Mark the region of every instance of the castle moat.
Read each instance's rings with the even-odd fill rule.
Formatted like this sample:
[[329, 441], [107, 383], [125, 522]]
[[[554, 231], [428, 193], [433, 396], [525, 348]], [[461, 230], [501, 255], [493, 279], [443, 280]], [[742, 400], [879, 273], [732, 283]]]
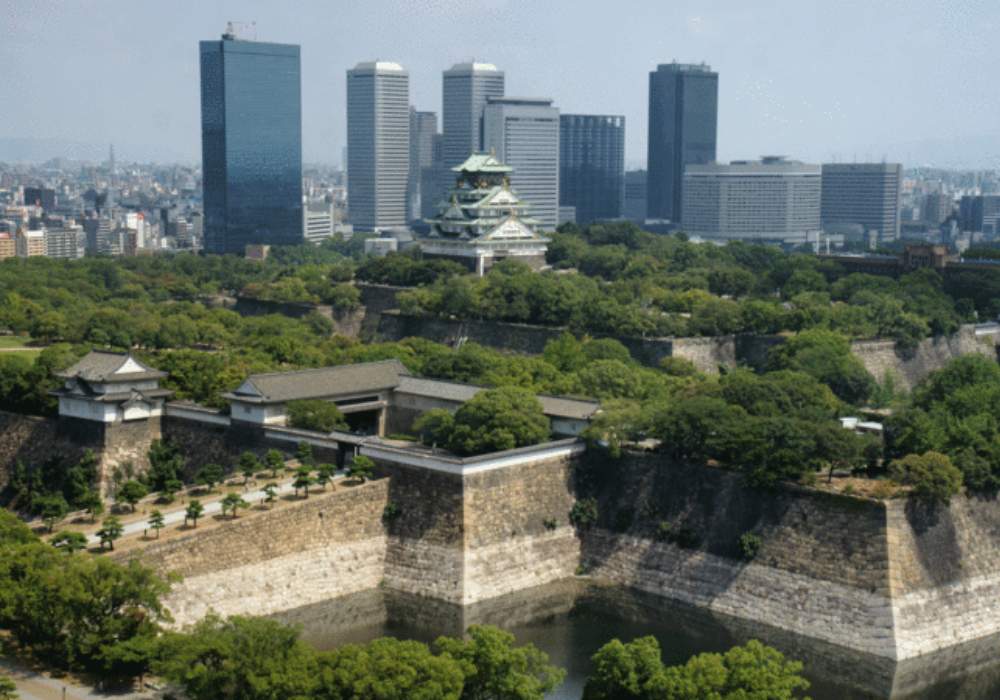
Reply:
[[579, 700], [590, 668], [590, 656], [615, 636], [623, 641], [650, 634], [658, 638], [666, 664], [682, 663], [696, 653], [721, 651], [756, 638], [805, 663], [804, 674], [813, 685], [807, 693], [815, 700], [851, 700], [888, 699], [927, 700], [943, 698], [973, 700], [1000, 697], [1000, 634], [938, 652], [897, 662], [884, 657], [864, 654], [753, 622], [713, 613], [644, 594], [576, 579], [546, 585], [471, 606], [457, 606], [387, 590], [375, 590], [343, 596], [276, 615], [276, 619], [302, 626], [302, 637], [321, 649], [388, 636], [431, 642], [439, 635], [456, 635], [473, 623], [495, 624], [510, 630], [521, 644], [531, 642], [548, 654], [553, 662], [567, 670], [566, 682], [549, 696], [555, 700]]

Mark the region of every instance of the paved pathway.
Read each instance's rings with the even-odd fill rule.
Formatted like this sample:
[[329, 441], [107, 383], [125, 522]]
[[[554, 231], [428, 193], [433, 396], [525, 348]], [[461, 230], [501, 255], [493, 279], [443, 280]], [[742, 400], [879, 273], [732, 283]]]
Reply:
[[[221, 504], [224, 494], [210, 496], [215, 500], [209, 501], [201, 499], [204, 509], [203, 518], [221, 512]], [[123, 536], [138, 534], [149, 528], [148, 518], [127, 523], [123, 525]], [[184, 522], [186, 508], [163, 514], [165, 526]], [[256, 505], [266, 496], [263, 488], [239, 494], [252, 506]], [[279, 485], [275, 493], [279, 496], [294, 492], [291, 481]], [[95, 534], [88, 536], [88, 542], [92, 544], [100, 544], [100, 538]], [[340, 481], [345, 478], [343, 474], [339, 474], [333, 477], [332, 482]]]
[[140, 692], [120, 691], [107, 693], [74, 684], [66, 680], [49, 677], [31, 670], [14, 660], [8, 659], [0, 659], [0, 672], [14, 680], [20, 700], [102, 700], [146, 700], [156, 697], [153, 691]]

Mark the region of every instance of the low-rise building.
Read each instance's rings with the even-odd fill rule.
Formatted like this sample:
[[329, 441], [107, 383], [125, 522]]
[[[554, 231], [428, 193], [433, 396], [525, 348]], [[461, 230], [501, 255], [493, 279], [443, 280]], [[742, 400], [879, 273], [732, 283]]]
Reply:
[[[230, 403], [231, 420], [265, 426], [287, 424], [287, 404], [295, 400], [318, 399], [334, 403], [345, 416], [353, 432], [381, 436], [388, 434], [410, 432], [416, 419], [427, 410], [443, 408], [454, 412], [486, 387], [450, 381], [413, 377], [398, 360], [383, 361], [295, 371], [251, 375], [234, 391], [223, 395]], [[600, 407], [595, 400], [539, 395], [538, 399], [555, 435], [574, 436], [581, 434]]]
[[51, 393], [58, 398], [60, 418], [78, 419], [106, 424], [114, 424], [137, 420], [143, 420], [162, 415], [164, 400], [173, 393], [159, 387], [159, 381], [168, 375], [140, 362], [129, 354], [103, 351], [92, 351], [75, 364], [55, 376], [65, 381], [63, 386]]
[[16, 251], [18, 257], [33, 257], [46, 255], [46, 249], [45, 232], [42, 230], [21, 230], [16, 237]]
[[0, 260], [16, 257], [17, 253], [15, 235], [9, 232], [0, 232]]

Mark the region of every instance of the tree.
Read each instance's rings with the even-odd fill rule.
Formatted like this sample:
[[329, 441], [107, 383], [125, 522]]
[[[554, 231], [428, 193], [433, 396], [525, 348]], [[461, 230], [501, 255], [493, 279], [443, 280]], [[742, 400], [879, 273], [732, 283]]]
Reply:
[[659, 645], [655, 637], [647, 636], [625, 644], [616, 639], [604, 645], [592, 658], [594, 668], [585, 685], [583, 700], [701, 700], [708, 698], [723, 700], [789, 700], [800, 697], [799, 691], [807, 690], [810, 684], [801, 676], [802, 664], [796, 661], [789, 661], [777, 650], [752, 640], [745, 645], [734, 647], [723, 654], [709, 653], [696, 655], [682, 665], [663, 666]]
[[171, 482], [177, 482], [184, 469], [184, 459], [177, 448], [164, 440], [153, 440], [147, 457], [150, 465], [147, 476], [151, 491], [165, 492]]
[[231, 516], [234, 520], [237, 516], [237, 510], [240, 508], [246, 508], [250, 506], [239, 494], [233, 493], [228, 493], [220, 503], [223, 516], [228, 512], [231, 513]]
[[185, 525], [189, 519], [191, 520], [195, 529], [197, 526], [197, 521], [204, 513], [204, 505], [197, 499], [192, 499], [187, 506], [185, 513]]
[[522, 446], [535, 444], [548, 439], [550, 432], [549, 423], [536, 397], [527, 390], [510, 386], [481, 391], [457, 410], [454, 416], [454, 423], [447, 437], [447, 448], [457, 454], [468, 455], [511, 449]]
[[40, 513], [48, 531], [52, 532], [55, 525], [63, 519], [69, 511], [69, 507], [65, 500], [61, 494], [54, 494], [35, 498], [34, 505]]
[[493, 626], [474, 625], [469, 628], [467, 639], [440, 637], [434, 645], [441, 654], [462, 662], [465, 672], [465, 681], [461, 696], [463, 700], [543, 700], [544, 696], [562, 683], [566, 674], [564, 670], [549, 664], [548, 656], [531, 644], [515, 647], [513, 634]]
[[149, 527], [156, 531], [156, 539], [159, 539], [159, 532], [165, 525], [165, 519], [160, 510], [154, 509], [151, 513], [148, 522]]
[[5, 676], [0, 676], [0, 700], [17, 700], [19, 697], [16, 684], [9, 678]]
[[270, 505], [276, 500], [278, 485], [274, 483], [268, 483], [263, 489], [265, 496], [265, 502]]
[[109, 516], [103, 520], [101, 529], [96, 532], [96, 534], [100, 540], [101, 549], [104, 549], [105, 544], [109, 545], [110, 549], [114, 550], [114, 541], [120, 538], [124, 534], [124, 529], [120, 519], [115, 516]]
[[116, 500], [123, 502], [128, 503], [132, 512], [135, 512], [135, 507], [138, 502], [148, 494], [148, 490], [146, 486], [140, 482], [135, 480], [129, 480], [120, 487], [116, 495]]
[[868, 399], [875, 387], [875, 381], [862, 364], [851, 352], [849, 340], [839, 333], [818, 328], [800, 332], [772, 350], [769, 360], [770, 367], [774, 369], [788, 369], [801, 371], [828, 385], [839, 398], [848, 403], [855, 405], [861, 404]]
[[261, 466], [259, 461], [254, 453], [250, 451], [244, 451], [239, 458], [239, 467], [240, 471], [244, 477], [244, 485], [246, 485], [255, 474], [260, 470]]
[[325, 490], [326, 485], [331, 481], [335, 470], [333, 466], [327, 463], [319, 464], [317, 470], [317, 475], [315, 479], [315, 483]]
[[353, 458], [348, 470], [348, 476], [359, 480], [362, 484], [367, 480], [372, 478], [375, 465], [372, 459], [364, 455], [357, 455]]
[[265, 459], [267, 466], [271, 471], [272, 478], [276, 478], [278, 471], [284, 468], [285, 464], [284, 458], [281, 452], [272, 448], [265, 454]]
[[312, 447], [308, 442], [302, 441], [298, 443], [296, 451], [296, 458], [302, 466], [312, 467], [314, 463], [314, 459]]
[[299, 489], [303, 489], [305, 498], [308, 498], [308, 491], [309, 487], [313, 482], [310, 469], [306, 465], [298, 468], [295, 478], [292, 485], [297, 497]]
[[165, 503], [171, 503], [174, 501], [176, 494], [184, 488], [183, 483], [177, 479], [170, 479], [165, 482], [161, 490], [161, 494], [160, 499]]
[[593, 671], [586, 681], [583, 696], [583, 700], [613, 700], [633, 698], [654, 700], [649, 688], [655, 677], [663, 671], [660, 647], [655, 637], [645, 636], [624, 644], [619, 639], [613, 639], [600, 648], [591, 658]]
[[430, 446], [442, 446], [446, 444], [454, 427], [454, 416], [451, 411], [441, 408], [435, 408], [422, 413], [414, 423], [414, 427], [423, 443]]
[[961, 491], [962, 481], [962, 472], [955, 466], [947, 455], [932, 451], [928, 451], [921, 455], [911, 454], [892, 462], [889, 469], [890, 477], [897, 482], [913, 487], [913, 496], [930, 504], [947, 504], [952, 496]]
[[63, 531], [54, 536], [50, 541], [50, 544], [57, 549], [61, 549], [71, 554], [87, 548], [87, 538], [83, 533], [68, 531]]
[[317, 399], [291, 401], [286, 404], [288, 423], [290, 427], [325, 433], [329, 433], [335, 430], [348, 430], [348, 425], [344, 416], [334, 402]]
[[316, 693], [317, 675], [316, 652], [299, 640], [295, 629], [265, 618], [234, 616], [225, 620], [210, 614], [186, 632], [167, 632], [157, 643], [153, 672], [183, 688], [185, 697], [195, 700], [216, 700], [220, 698], [239, 698], [243, 700], [274, 700], [278, 698], [332, 697]]
[[319, 687], [314, 697], [335, 700], [457, 700], [461, 698], [467, 667], [448, 655], [433, 655], [427, 645], [420, 642], [387, 637], [374, 640], [367, 644], [345, 644], [319, 656]]
[[78, 505], [81, 506], [90, 517], [92, 523], [96, 522], [96, 519], [104, 513], [104, 503], [99, 494], [94, 491], [89, 491]]
[[196, 479], [197, 483], [206, 487], [209, 492], [212, 492], [215, 486], [223, 481], [224, 477], [224, 470], [220, 464], [210, 463], [203, 466], [199, 472]]

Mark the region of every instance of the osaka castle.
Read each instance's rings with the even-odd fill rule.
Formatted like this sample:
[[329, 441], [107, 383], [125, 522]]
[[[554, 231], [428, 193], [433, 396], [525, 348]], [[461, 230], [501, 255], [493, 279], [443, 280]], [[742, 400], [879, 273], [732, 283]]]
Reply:
[[530, 204], [521, 201], [510, 187], [509, 178], [512, 168], [500, 162], [494, 155], [477, 153], [452, 170], [456, 175], [455, 185], [439, 208], [436, 218], [426, 219], [431, 231], [417, 242], [425, 256], [447, 258], [463, 263], [481, 276], [495, 263], [508, 258], [522, 261], [536, 270], [545, 265], [545, 255], [549, 240], [537, 231], [537, 221], [525, 215]]

